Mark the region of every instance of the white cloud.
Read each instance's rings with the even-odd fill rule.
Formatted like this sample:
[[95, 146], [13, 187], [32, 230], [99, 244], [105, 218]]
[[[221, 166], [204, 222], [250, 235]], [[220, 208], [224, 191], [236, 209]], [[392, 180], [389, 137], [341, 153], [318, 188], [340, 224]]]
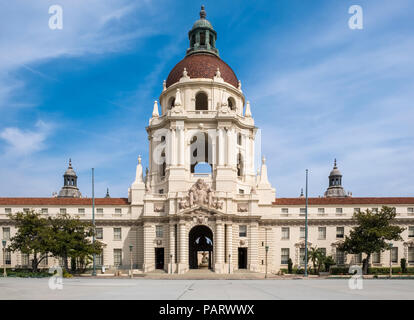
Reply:
[[9, 154], [14, 156], [27, 155], [41, 150], [45, 148], [45, 141], [49, 134], [51, 130], [51, 125], [39, 120], [35, 126], [36, 130], [26, 130], [14, 127], [9, 127], [0, 132], [0, 138], [4, 140], [7, 144], [6, 151]]

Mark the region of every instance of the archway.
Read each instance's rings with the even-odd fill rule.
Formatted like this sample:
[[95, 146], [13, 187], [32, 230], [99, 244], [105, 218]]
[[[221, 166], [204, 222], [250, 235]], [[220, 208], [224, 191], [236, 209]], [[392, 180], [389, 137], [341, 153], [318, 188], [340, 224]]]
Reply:
[[194, 269], [205, 268], [212, 269], [213, 245], [213, 234], [210, 228], [204, 225], [194, 226], [190, 231], [189, 236], [189, 268]]

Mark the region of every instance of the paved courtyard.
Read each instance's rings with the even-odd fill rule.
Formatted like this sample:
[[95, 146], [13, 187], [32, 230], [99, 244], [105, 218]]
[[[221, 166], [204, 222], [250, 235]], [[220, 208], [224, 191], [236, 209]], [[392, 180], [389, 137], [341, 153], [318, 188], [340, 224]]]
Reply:
[[210, 300], [217, 299], [230, 300], [237, 299], [246, 300], [265, 299], [269, 300], [290, 299], [414, 299], [414, 280], [393, 280], [369, 279], [363, 280], [363, 290], [350, 290], [348, 284], [348, 280], [336, 279], [329, 279], [263, 280], [164, 280], [142, 279], [99, 279], [83, 278], [63, 279], [63, 290], [50, 289], [48, 283], [49, 279], [0, 278], [0, 299], [107, 299], [134, 299], [143, 300], [148, 299], [195, 300]]

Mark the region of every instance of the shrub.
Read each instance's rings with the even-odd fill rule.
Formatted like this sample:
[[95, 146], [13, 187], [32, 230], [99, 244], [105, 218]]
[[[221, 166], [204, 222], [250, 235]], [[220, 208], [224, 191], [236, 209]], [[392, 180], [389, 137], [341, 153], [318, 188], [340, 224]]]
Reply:
[[401, 269], [403, 273], [407, 273], [406, 259], [404, 258], [403, 257], [400, 261], [400, 263]]
[[291, 274], [292, 274], [293, 267], [293, 263], [291, 259], [289, 257], [288, 262], [288, 273]]
[[347, 275], [349, 270], [349, 268], [345, 267], [330, 267], [330, 273], [333, 275]]

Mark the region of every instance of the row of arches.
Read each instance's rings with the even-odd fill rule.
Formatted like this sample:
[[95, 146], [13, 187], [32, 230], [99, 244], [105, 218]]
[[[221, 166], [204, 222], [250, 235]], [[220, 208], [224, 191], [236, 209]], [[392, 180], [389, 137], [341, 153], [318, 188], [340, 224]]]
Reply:
[[[195, 110], [198, 111], [204, 111], [208, 110], [208, 96], [205, 92], [201, 91], [196, 94], [195, 99]], [[236, 103], [233, 97], [229, 97], [227, 100], [228, 108], [229, 106], [230, 110], [236, 111]], [[174, 107], [175, 101], [175, 97], [171, 97], [168, 102], [168, 110], [170, 110]]]

